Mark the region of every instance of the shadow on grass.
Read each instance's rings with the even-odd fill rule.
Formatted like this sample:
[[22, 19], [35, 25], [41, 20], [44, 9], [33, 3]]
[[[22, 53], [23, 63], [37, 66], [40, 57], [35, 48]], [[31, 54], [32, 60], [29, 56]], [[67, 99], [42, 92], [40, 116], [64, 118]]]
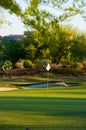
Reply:
[[23, 126], [19, 125], [20, 126], [12, 125], [7, 125], [5, 124], [1, 125], [0, 123], [0, 130], [26, 130], [27, 126], [24, 126], [22, 125]]
[[[0, 122], [3, 124], [0, 124], [0, 130], [26, 130], [26, 128], [30, 128], [30, 130], [86, 130], [86, 99], [78, 98], [65, 98], [39, 97], [16, 97], [12, 96], [10, 97], [6, 96], [4, 97], [0, 97]], [[48, 123], [45, 122], [49, 121], [48, 122]], [[30, 124], [31, 122], [31, 126]]]
[[33, 85], [31, 84], [27, 84], [29, 83], [25, 84], [21, 83], [23, 84], [12, 84], [13, 86], [20, 87], [27, 87], [29, 85]]
[[0, 125], [0, 130], [27, 130], [27, 128], [30, 128], [28, 130], [86, 130], [86, 126], [85, 125], [83, 126], [78, 126], [78, 124], [75, 126], [69, 126], [65, 125], [61, 126], [62, 125], [54, 125], [56, 126], [52, 125], [48, 126], [50, 125], [34, 125], [36, 126], [28, 125], [27, 123], [27, 126], [23, 125], [10, 125], [2, 124], [4, 125]]
[[0, 106], [0, 112], [4, 111], [8, 112], [12, 111], [10, 112], [24, 112], [29, 114], [30, 116], [31, 114], [38, 115], [42, 115], [55, 116], [59, 116], [57, 115], [62, 116], [62, 115], [71, 116], [86, 116], [86, 99], [78, 98], [56, 98], [52, 97], [54, 98], [42, 97], [0, 97], [0, 104], [3, 104], [1, 105]]
[[79, 83], [76, 82], [72, 82], [74, 83], [69, 83], [71, 87], [75, 86], [74, 87], [76, 86], [77, 87], [82, 85], [82, 83], [77, 82]]

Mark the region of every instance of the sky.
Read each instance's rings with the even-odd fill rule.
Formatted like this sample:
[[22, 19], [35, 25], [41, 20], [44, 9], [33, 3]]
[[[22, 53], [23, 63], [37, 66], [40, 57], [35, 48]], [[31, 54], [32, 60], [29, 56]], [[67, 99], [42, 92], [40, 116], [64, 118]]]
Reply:
[[0, 25], [0, 35], [3, 36], [9, 35], [20, 34], [24, 34], [24, 32], [26, 29], [24, 25], [18, 17], [17, 18], [15, 14], [11, 15], [7, 14], [6, 17], [8, 18], [6, 18], [8, 22], [9, 20], [10, 24], [10, 25], [5, 23], [5, 25], [4, 23], [1, 27]]
[[[10, 25], [6, 24], [6, 23], [1, 26], [0, 27], [0, 35], [3, 36], [11, 35], [18, 34], [16, 35], [23, 34], [24, 34], [24, 31], [28, 30], [26, 28], [19, 18], [14, 14], [10, 14], [6, 11], [4, 11], [3, 13], [2, 11], [2, 16], [4, 16], [6, 20], [10, 22], [11, 24]], [[72, 21], [68, 22], [65, 23], [69, 24], [74, 26], [73, 27], [78, 29], [78, 30], [86, 32], [86, 21], [82, 21], [84, 20], [80, 17], [78, 16], [75, 16]], [[17, 0], [17, 2], [22, 3], [20, 4], [22, 8], [23, 6], [23, 10], [24, 10], [26, 5], [25, 4], [24, 2], [19, 2], [22, 0]]]

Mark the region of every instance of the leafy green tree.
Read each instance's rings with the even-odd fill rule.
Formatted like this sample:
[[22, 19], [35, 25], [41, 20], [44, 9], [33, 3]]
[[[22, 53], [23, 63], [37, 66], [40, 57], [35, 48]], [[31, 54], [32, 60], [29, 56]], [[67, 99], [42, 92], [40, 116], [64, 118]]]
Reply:
[[14, 13], [18, 16], [21, 16], [22, 18], [22, 10], [18, 4], [17, 4], [16, 0], [0, 0], [0, 25], [4, 24], [2, 23], [10, 24], [10, 22], [6, 20], [3, 14], [5, 13], [3, 13], [5, 9], [7, 11], [11, 14]]
[[41, 59], [46, 58], [47, 58], [49, 53], [49, 49], [47, 45], [46, 47], [46, 43], [45, 45], [43, 41], [42, 43], [42, 39], [43, 39], [40, 34], [35, 31], [29, 32], [31, 31], [29, 31], [25, 33], [25, 36], [23, 40], [25, 50], [26, 54], [26, 59], [28, 59], [34, 62], [35, 62]]
[[58, 64], [61, 60], [63, 57], [67, 59], [69, 57], [70, 53], [70, 47], [71, 49], [73, 39], [78, 35], [77, 30], [72, 28], [71, 26], [63, 26], [65, 27], [58, 25], [57, 27], [57, 23], [54, 23], [53, 28], [52, 26], [51, 36], [50, 43], [49, 44], [51, 53], [53, 60], [53, 62]]
[[17, 14], [18, 15], [20, 15], [22, 11], [21, 10], [20, 6], [16, 3], [16, 0], [0, 0], [0, 7], [1, 7], [10, 11]]
[[[35, 36], [34, 41], [38, 43], [38, 46], [36, 50], [37, 57], [41, 58], [40, 59], [44, 58], [53, 59], [53, 61], [59, 63], [62, 57], [68, 55], [72, 41], [71, 37], [75, 36], [68, 31], [70, 30], [63, 29], [60, 24], [61, 24], [62, 21], [67, 20], [75, 15], [79, 14], [82, 15], [84, 14], [85, 16], [85, 13], [83, 9], [83, 6], [85, 6], [85, 2], [83, 0], [79, 0], [75, 1], [73, 0], [70, 4], [70, 1], [68, 0], [58, 0], [60, 1], [52, 0], [48, 0], [50, 1], [44, 0], [31, 0], [29, 5], [26, 10], [23, 17], [24, 21], [25, 24], [30, 27], [30, 29], [34, 31], [35, 32]], [[48, 9], [52, 9], [53, 12], [53, 9], [56, 13], [55, 14], [49, 11]], [[58, 10], [58, 8], [61, 13], [59, 14], [57, 10]], [[42, 6], [42, 5], [44, 5], [44, 9]], [[34, 48], [34, 47], [31, 46], [31, 48]], [[45, 8], [46, 6], [47, 8], [46, 10]], [[51, 6], [50, 8], [48, 7]], [[55, 10], [56, 8], [56, 12]], [[34, 50], [36, 49], [32, 49]]]
[[[30, 0], [28, 5], [28, 6], [22, 15], [21, 14], [21, 10], [19, 7], [19, 5], [14, 1], [16, 0], [11, 0], [11, 5], [13, 5], [11, 8], [10, 5], [9, 0], [6, 4], [5, 0], [1, 0], [1, 6], [7, 9], [11, 9], [10, 10], [18, 15], [20, 15], [23, 21], [29, 28], [32, 34], [29, 32], [23, 42], [24, 42], [23, 47], [23, 51], [22, 49], [16, 51], [17, 52], [22, 55], [21, 50], [22, 50], [23, 54], [23, 56], [18, 56], [18, 60], [19, 58], [24, 58], [24, 55], [26, 59], [30, 59], [32, 61], [36, 60], [37, 58], [40, 59], [44, 59], [42, 58], [48, 59], [52, 59], [54, 62], [59, 63], [61, 59], [62, 58], [64, 57], [65, 58], [69, 56], [71, 50], [71, 54], [75, 54], [73, 52], [74, 49], [70, 49], [73, 48], [72, 42], [73, 40], [76, 36], [75, 34], [71, 33], [71, 31], [64, 29], [66, 28], [61, 27], [61, 23], [66, 20], [68, 20], [74, 16], [78, 14], [79, 14], [84, 18], [86, 18], [86, 13], [84, 9], [84, 8], [86, 5], [84, 0], [72, 0], [70, 3], [70, 0]], [[9, 54], [9, 53], [5, 51], [6, 53], [4, 54]], [[17, 9], [17, 13], [15, 9], [15, 7]], [[55, 11], [55, 13], [51, 13], [54, 11]], [[75, 56], [71, 55], [70, 56], [74, 57]], [[15, 61], [16, 57], [13, 61]], [[6, 50], [6, 46], [5, 49], [3, 50]], [[5, 57], [7, 56], [5, 55], [4, 55]], [[2, 2], [4, 1], [5, 3]], [[8, 3], [8, 7], [7, 5]], [[9, 52], [11, 52], [10, 50]], [[51, 10], [53, 11], [50, 11]], [[12, 50], [12, 47], [11, 48]]]
[[71, 52], [71, 59], [73, 59], [75, 61], [80, 61], [78, 62], [85, 60], [86, 58], [86, 34], [80, 34], [73, 40], [72, 44], [70, 52]]
[[[14, 13], [21, 16], [24, 20], [24, 24], [25, 23], [33, 27], [34, 25], [36, 29], [37, 27], [37, 20], [41, 27], [40, 21], [46, 22], [45, 21], [46, 17], [49, 21], [50, 20], [54, 18], [55, 18], [59, 21], [58, 22], [62, 21], [66, 19], [68, 19], [73, 16], [79, 14], [84, 18], [86, 19], [86, 13], [84, 8], [86, 4], [84, 0], [72, 0], [70, 3], [70, 0], [20, 0], [26, 2], [27, 2], [28, 7], [24, 13], [24, 18], [23, 15], [22, 10], [16, 0], [7, 0], [9, 1], [4, 0], [0, 0], [0, 7], [4, 8], [5, 9], [9, 10]], [[55, 16], [53, 15], [51, 15], [50, 10], [50, 9], [56, 10], [56, 14], [59, 14]], [[48, 8], [47, 9], [43, 9], [43, 7], [41, 10], [41, 8], [43, 4], [44, 8]], [[33, 17], [28, 17], [28, 16], [32, 16]], [[53, 16], [55, 17], [50, 17]], [[59, 13], [58, 11], [59, 9]], [[44, 19], [43, 17], [44, 15]], [[51, 8], [50, 7], [51, 5]]]
[[[32, 0], [29, 3], [29, 5], [25, 11], [24, 14], [24, 23], [28, 25], [32, 28], [36, 30], [40, 30], [41, 32], [41, 27], [43, 30], [44, 25], [54, 20], [55, 19], [58, 21], [56, 22], [61, 22], [65, 20], [68, 20], [74, 16], [78, 14], [79, 14], [84, 18], [86, 18], [86, 12], [84, 8], [86, 5], [85, 1], [83, 0], [72, 0], [70, 3], [70, 0], [34, 0], [36, 1]], [[53, 12], [55, 13], [52, 13]]]
[[25, 59], [30, 59], [28, 60], [34, 61], [36, 57], [35, 58], [36, 49], [37, 45], [36, 47], [36, 42], [34, 40], [34, 34], [33, 33], [35, 32], [28, 31], [26, 32], [25, 33], [25, 37], [23, 38], [23, 42], [24, 48], [26, 55], [25, 54]]
[[1, 50], [0, 59], [5, 60], [9, 60], [13, 63], [17, 62], [20, 58], [22, 59], [23, 57], [24, 59], [26, 54], [24, 48], [23, 49], [23, 44], [21, 40], [15, 41], [9, 41], [4, 39], [3, 41], [2, 39], [2, 43], [0, 47], [1, 47], [0, 50]]

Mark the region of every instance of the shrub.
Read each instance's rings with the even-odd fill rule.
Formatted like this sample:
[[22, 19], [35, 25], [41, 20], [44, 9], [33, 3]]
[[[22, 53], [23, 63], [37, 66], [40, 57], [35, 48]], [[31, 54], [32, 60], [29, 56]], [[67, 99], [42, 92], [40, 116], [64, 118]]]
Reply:
[[75, 62], [72, 67], [76, 68], [74, 69], [82, 70], [83, 66], [83, 64], [78, 62]]
[[2, 67], [1, 67], [3, 71], [8, 72], [12, 69], [12, 65], [11, 61], [7, 60], [4, 62], [3, 61]]
[[51, 64], [51, 61], [48, 59], [42, 59], [38, 65], [38, 68], [45, 71], [48, 64], [48, 63]]
[[24, 67], [27, 68], [33, 68], [34, 67], [33, 63], [29, 60], [24, 60]]
[[24, 60], [20, 59], [20, 60], [16, 62], [15, 67], [16, 67], [20, 69], [24, 68]]

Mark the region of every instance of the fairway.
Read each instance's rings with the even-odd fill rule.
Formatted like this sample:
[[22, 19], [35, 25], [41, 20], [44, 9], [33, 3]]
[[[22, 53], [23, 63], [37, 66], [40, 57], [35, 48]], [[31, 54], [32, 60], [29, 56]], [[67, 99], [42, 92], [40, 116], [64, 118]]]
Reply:
[[36, 88], [38, 89], [22, 89], [13, 91], [5, 92], [0, 92], [0, 130], [26, 130], [26, 127], [30, 128], [32, 130], [86, 130], [86, 88], [84, 87], [72, 87], [51, 87], [47, 89], [45, 88], [40, 88], [42, 89]]
[[86, 130], [86, 0], [0, 0], [0, 130]]

